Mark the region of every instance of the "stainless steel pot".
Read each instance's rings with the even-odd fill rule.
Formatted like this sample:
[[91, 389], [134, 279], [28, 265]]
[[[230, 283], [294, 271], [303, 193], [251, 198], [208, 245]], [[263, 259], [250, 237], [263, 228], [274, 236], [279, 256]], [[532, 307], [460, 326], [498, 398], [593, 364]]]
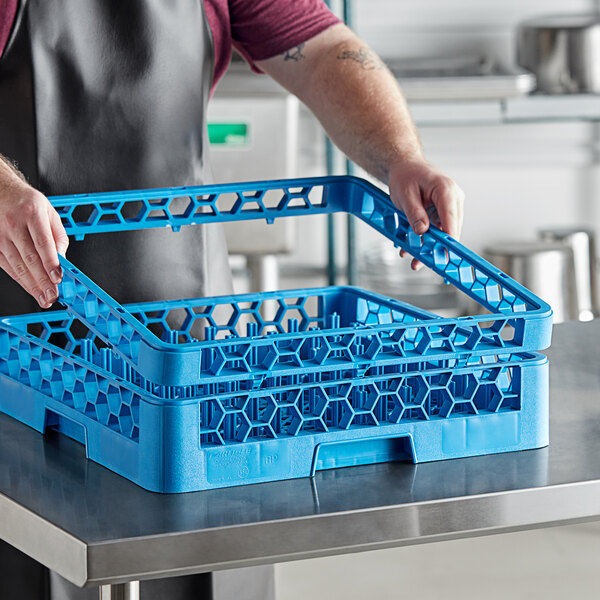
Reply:
[[597, 266], [595, 246], [595, 235], [592, 230], [582, 227], [565, 227], [563, 228], [549, 228], [538, 231], [538, 235], [541, 240], [549, 242], [559, 242], [565, 244], [571, 248], [573, 252], [577, 298], [578, 319], [582, 321], [590, 321], [598, 315], [597, 306], [597, 283], [596, 272]]
[[574, 258], [572, 248], [560, 242], [525, 241], [521, 242], [502, 242], [484, 248], [484, 257], [550, 304], [553, 310], [553, 323], [578, 319], [577, 299], [574, 272]]
[[586, 93], [600, 93], [600, 14], [592, 14], [570, 15], [566, 14], [543, 17], [528, 20], [521, 24], [518, 30], [517, 62], [523, 67], [533, 72], [537, 77], [537, 90], [551, 94]]

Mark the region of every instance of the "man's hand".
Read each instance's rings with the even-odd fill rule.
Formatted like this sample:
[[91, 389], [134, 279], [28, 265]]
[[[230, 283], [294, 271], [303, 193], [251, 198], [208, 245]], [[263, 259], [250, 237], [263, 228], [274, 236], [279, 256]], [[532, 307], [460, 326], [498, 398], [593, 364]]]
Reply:
[[[424, 234], [432, 223], [454, 238], [458, 239], [462, 227], [463, 215], [464, 193], [456, 183], [432, 165], [423, 160], [394, 163], [390, 168], [388, 178], [391, 199], [396, 207], [404, 211], [413, 230], [420, 235]], [[420, 269], [421, 263], [414, 258], [411, 265], [414, 270]], [[400, 256], [404, 256], [406, 252], [402, 251]]]
[[4, 270], [28, 292], [36, 299], [42, 308], [49, 308], [58, 298], [57, 284], [62, 280], [62, 274], [57, 253], [65, 254], [68, 244], [68, 238], [59, 216], [45, 196], [27, 184], [14, 169], [11, 165], [0, 159], [0, 267]]

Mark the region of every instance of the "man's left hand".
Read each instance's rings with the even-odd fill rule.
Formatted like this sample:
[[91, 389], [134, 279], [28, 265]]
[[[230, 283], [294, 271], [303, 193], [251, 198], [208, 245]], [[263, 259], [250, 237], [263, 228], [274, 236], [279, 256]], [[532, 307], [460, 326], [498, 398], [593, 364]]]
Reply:
[[[389, 170], [389, 185], [391, 199], [395, 206], [405, 213], [412, 228], [419, 235], [425, 234], [431, 223], [454, 238], [459, 239], [463, 220], [463, 207], [465, 195], [461, 188], [451, 179], [434, 166], [424, 160], [417, 160], [394, 163]], [[421, 263], [414, 258], [411, 265], [414, 270], [420, 268]], [[402, 250], [401, 256], [407, 254]]]

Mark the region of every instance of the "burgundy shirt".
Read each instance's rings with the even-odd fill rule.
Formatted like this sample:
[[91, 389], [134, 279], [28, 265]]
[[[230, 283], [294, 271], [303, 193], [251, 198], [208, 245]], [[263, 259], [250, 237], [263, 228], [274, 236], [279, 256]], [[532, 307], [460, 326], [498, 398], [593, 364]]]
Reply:
[[[232, 46], [236, 48], [255, 70], [257, 70], [253, 62], [273, 57], [310, 39], [339, 21], [329, 10], [322, 0], [204, 0], [206, 15], [213, 37], [215, 53], [215, 65], [212, 90], [224, 74], [230, 61]], [[17, 0], [0, 0], [0, 54], [3, 52], [12, 28], [17, 6]]]

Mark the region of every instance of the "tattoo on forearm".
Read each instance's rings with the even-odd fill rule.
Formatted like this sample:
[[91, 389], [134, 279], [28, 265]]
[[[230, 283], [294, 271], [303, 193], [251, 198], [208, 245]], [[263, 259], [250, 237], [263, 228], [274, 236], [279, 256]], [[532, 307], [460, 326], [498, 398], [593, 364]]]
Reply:
[[352, 60], [359, 63], [364, 70], [377, 70], [383, 68], [383, 64], [377, 55], [367, 47], [362, 47], [357, 51], [351, 50], [343, 51], [340, 55], [336, 56], [338, 60]]
[[290, 49], [285, 53], [284, 57], [284, 61], [288, 61], [291, 60], [295, 62], [298, 62], [307, 57], [302, 53], [303, 48], [305, 47], [305, 43], [303, 43]]

